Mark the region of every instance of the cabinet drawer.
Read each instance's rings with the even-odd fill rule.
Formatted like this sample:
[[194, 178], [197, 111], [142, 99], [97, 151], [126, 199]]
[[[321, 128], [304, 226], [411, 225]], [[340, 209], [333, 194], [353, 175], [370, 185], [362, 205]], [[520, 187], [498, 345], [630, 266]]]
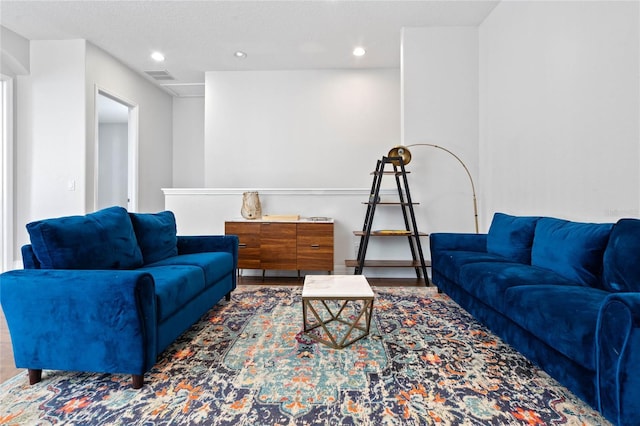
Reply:
[[293, 270], [297, 269], [296, 254], [296, 223], [277, 223], [265, 222], [261, 224], [260, 233], [260, 269], [270, 269]]
[[237, 235], [239, 239], [238, 256], [238, 268], [243, 269], [260, 269], [260, 223], [245, 223], [225, 222], [225, 234], [230, 235]]
[[334, 261], [333, 232], [333, 224], [298, 224], [297, 235], [297, 270], [333, 270]]

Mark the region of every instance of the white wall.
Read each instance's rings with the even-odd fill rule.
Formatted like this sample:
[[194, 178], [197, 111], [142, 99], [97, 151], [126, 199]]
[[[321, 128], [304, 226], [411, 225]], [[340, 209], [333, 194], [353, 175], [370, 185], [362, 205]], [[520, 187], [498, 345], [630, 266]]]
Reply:
[[[204, 158], [205, 189], [166, 189], [166, 208], [176, 213], [179, 234], [218, 234], [224, 232], [224, 220], [239, 218], [243, 190], [257, 189], [260, 194], [263, 214], [298, 214], [302, 216], [327, 216], [335, 219], [335, 273], [352, 273], [353, 269], [345, 269], [344, 260], [355, 258], [359, 238], [353, 235], [353, 231], [362, 229], [367, 201], [377, 160], [400, 141], [400, 75], [397, 69], [372, 70], [347, 70], [211, 72], [206, 73]], [[371, 242], [367, 259], [406, 259], [411, 256], [405, 238]], [[375, 228], [395, 228], [403, 226], [400, 210], [379, 208], [374, 223]], [[416, 276], [413, 268], [400, 269], [367, 269], [368, 276]], [[190, 106], [174, 102], [174, 115], [186, 126], [196, 119], [188, 120]], [[196, 161], [198, 152], [196, 137], [187, 133], [187, 140], [191, 140], [196, 151], [189, 154], [189, 161]], [[385, 182], [384, 196], [391, 197], [388, 187], [393, 186], [393, 180], [391, 176]], [[177, 133], [174, 150], [183, 144], [182, 135]], [[174, 176], [186, 179], [186, 172], [176, 171]], [[183, 167], [190, 166], [185, 160]]]
[[204, 116], [205, 104], [204, 97], [173, 98], [173, 187], [180, 188], [199, 188], [204, 186]]
[[[478, 175], [478, 33], [476, 27], [434, 27], [430, 28], [404, 28], [402, 34], [402, 87], [403, 145], [426, 143], [441, 146], [455, 153], [469, 168], [477, 189], [480, 190]], [[412, 179], [418, 183], [413, 186], [413, 198], [421, 203], [418, 217], [422, 230], [430, 233], [439, 231], [456, 232], [475, 232], [472, 186], [465, 170], [455, 158], [446, 152], [432, 147], [417, 146], [410, 148], [413, 160], [406, 168], [412, 172]]]
[[96, 125], [95, 120], [95, 86], [117, 95], [139, 106], [139, 190], [138, 211], [158, 211], [164, 208], [164, 196], [160, 188], [170, 186], [172, 178], [172, 97], [101, 50], [82, 39], [61, 41], [30, 41], [30, 74], [17, 78], [16, 177], [15, 206], [16, 210], [14, 256], [19, 256], [19, 247], [29, 241], [24, 225], [32, 220], [68, 215], [83, 214], [94, 210], [94, 174]]
[[29, 240], [24, 226], [31, 221], [44, 218], [80, 213], [84, 211], [85, 141], [85, 40], [72, 40], [68, 41], [31, 41], [30, 76], [18, 76], [17, 101], [16, 188], [15, 197], [16, 217], [15, 224], [16, 228], [15, 255], [19, 256], [19, 247]]
[[164, 197], [161, 188], [172, 186], [172, 153], [173, 135], [172, 120], [173, 116], [171, 96], [96, 46], [87, 42], [86, 61], [86, 94], [87, 188], [86, 207], [87, 211], [94, 211], [94, 176], [96, 125], [95, 117], [96, 99], [96, 87], [118, 97], [130, 104], [138, 107], [139, 121], [138, 136], [138, 211], [156, 212], [164, 208]]
[[207, 72], [205, 76], [205, 187], [355, 187], [370, 186], [370, 172], [379, 158], [400, 141], [400, 98], [399, 73], [397, 69], [370, 70], [251, 71], [231, 72]]
[[[360, 238], [353, 235], [353, 230], [361, 230], [367, 206], [361, 203], [368, 199], [369, 187], [357, 189], [353, 188], [316, 189], [300, 188], [293, 189], [273, 188], [258, 188], [263, 214], [298, 214], [304, 217], [315, 216], [326, 216], [334, 219], [334, 274], [352, 274], [354, 269], [345, 267], [344, 259], [355, 259]], [[217, 188], [165, 189], [167, 209], [173, 211], [176, 216], [178, 235], [192, 235], [223, 234], [225, 220], [241, 218], [240, 213], [243, 189]], [[410, 253], [406, 238], [379, 238], [370, 242], [366, 259], [410, 259]], [[389, 227], [393, 229], [402, 226], [402, 218], [396, 206], [386, 208], [380, 207], [375, 216], [374, 229]], [[415, 277], [415, 271], [411, 268], [366, 268], [366, 275], [374, 277]], [[295, 272], [270, 272], [269, 275], [295, 275]], [[394, 193], [386, 188], [381, 194], [389, 199]], [[428, 239], [423, 239], [423, 250], [428, 244]], [[246, 271], [247, 276], [258, 271]]]
[[16, 118], [17, 104], [17, 87], [16, 76], [28, 74], [30, 65], [29, 41], [4, 27], [0, 26], [0, 71], [3, 89], [2, 145], [0, 159], [0, 184], [1, 188], [0, 201], [0, 271], [13, 268], [14, 259], [15, 225], [14, 227], [15, 215], [15, 150], [16, 142], [15, 137], [17, 126]]
[[[359, 200], [366, 197], [375, 161], [398, 141], [401, 129], [403, 144], [432, 143], [451, 149], [467, 164], [476, 183], [480, 208], [480, 232], [487, 231], [494, 212], [553, 215], [570, 219], [612, 221], [622, 216], [638, 216], [640, 201], [638, 3], [586, 2], [502, 2], [480, 27], [410, 28], [403, 29], [401, 83], [390, 75], [383, 86], [361, 84], [363, 94], [345, 81], [351, 77], [375, 75], [382, 70], [354, 71], [352, 75], [335, 71], [215, 72], [206, 73], [205, 126], [205, 186], [215, 188], [168, 194], [166, 206], [177, 212], [179, 231], [220, 233], [225, 219], [239, 216], [242, 188], [263, 190], [267, 213], [326, 215], [336, 218], [336, 266], [340, 268], [345, 257], [353, 257], [353, 229], [361, 226], [364, 212]], [[447, 153], [428, 147], [414, 147], [410, 179], [414, 199], [422, 204], [417, 208], [419, 228], [427, 232], [474, 232], [471, 186], [463, 168]], [[355, 105], [365, 96], [380, 97], [387, 93], [386, 111], [368, 111], [365, 103]], [[401, 246], [372, 247], [374, 256], [402, 258]], [[387, 227], [394, 219], [394, 214], [383, 212], [376, 227]], [[391, 276], [410, 275], [410, 271], [393, 270]], [[329, 153], [343, 153], [332, 161], [325, 160]], [[400, 105], [402, 124], [394, 128]], [[317, 187], [332, 189], [325, 193], [314, 193]], [[365, 271], [373, 276], [389, 272]]]
[[639, 170], [639, 22], [638, 2], [501, 2], [480, 27], [481, 65], [481, 123], [480, 142], [483, 213], [486, 218], [495, 211], [523, 214], [551, 215], [575, 220], [611, 222], [622, 216], [639, 216], [640, 175]]

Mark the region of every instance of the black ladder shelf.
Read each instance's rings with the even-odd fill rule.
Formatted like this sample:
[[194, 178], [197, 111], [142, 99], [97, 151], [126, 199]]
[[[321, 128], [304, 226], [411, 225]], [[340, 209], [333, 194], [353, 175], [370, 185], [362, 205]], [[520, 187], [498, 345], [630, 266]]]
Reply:
[[[354, 231], [354, 235], [361, 237], [356, 260], [345, 260], [346, 267], [355, 267], [354, 274], [362, 274], [365, 267], [411, 267], [415, 268], [417, 279], [424, 278], [425, 285], [429, 285], [427, 269], [431, 262], [425, 262], [421, 244], [420, 237], [429, 235], [418, 231], [413, 205], [420, 204], [412, 202], [408, 183], [407, 174], [402, 157], [384, 157], [377, 161], [376, 169], [373, 173], [373, 180], [369, 200], [364, 203], [367, 207], [362, 231]], [[371, 236], [378, 237], [407, 237], [412, 258], [411, 260], [366, 260], [366, 255], [369, 242]], [[405, 230], [389, 231], [373, 231], [372, 227], [377, 205], [400, 205], [405, 226]], [[381, 201], [379, 197], [382, 180], [385, 175], [391, 175], [395, 177], [399, 201], [395, 202]], [[392, 167], [391, 171], [384, 170], [388, 164]]]

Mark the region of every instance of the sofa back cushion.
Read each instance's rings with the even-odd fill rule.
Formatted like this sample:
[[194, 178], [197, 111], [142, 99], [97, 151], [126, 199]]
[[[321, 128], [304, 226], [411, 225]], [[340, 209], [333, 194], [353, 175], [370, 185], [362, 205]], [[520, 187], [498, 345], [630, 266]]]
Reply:
[[42, 269], [132, 269], [142, 266], [142, 255], [136, 239], [132, 225], [126, 210], [121, 207], [111, 207], [83, 216], [71, 216], [41, 220], [26, 225], [31, 241], [33, 251]]
[[542, 218], [537, 222], [533, 243], [531, 264], [551, 270], [579, 284], [592, 287], [601, 287], [603, 256], [613, 224], [600, 224], [573, 222], [552, 218]]
[[513, 216], [502, 213], [495, 213], [487, 236], [487, 253], [495, 254], [520, 263], [530, 264], [531, 258], [531, 249], [533, 241], [536, 224], [539, 218], [527, 216]]
[[621, 219], [613, 228], [604, 254], [603, 277], [603, 286], [605, 290], [616, 292], [625, 292], [630, 291], [635, 292], [640, 291], [640, 220], [634, 219]]
[[169, 258], [178, 254], [177, 245], [177, 234], [175, 216], [171, 211], [165, 211], [154, 214], [146, 213], [130, 213], [131, 220], [139, 246], [140, 246], [145, 265]]

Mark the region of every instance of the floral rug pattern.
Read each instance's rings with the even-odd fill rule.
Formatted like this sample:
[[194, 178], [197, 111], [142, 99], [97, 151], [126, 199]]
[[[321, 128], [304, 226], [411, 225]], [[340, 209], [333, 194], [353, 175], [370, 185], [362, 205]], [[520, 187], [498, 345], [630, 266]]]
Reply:
[[231, 302], [220, 302], [161, 355], [157, 364], [145, 377], [145, 386], [139, 390], [130, 389], [130, 376], [118, 375], [44, 371], [42, 382], [29, 387], [25, 372], [0, 385], [0, 424], [33, 425], [73, 424], [130, 425], [509, 425], [600, 425], [609, 424], [599, 414], [492, 334], [447, 297], [424, 288], [374, 288], [376, 295], [370, 335], [341, 350], [332, 349], [302, 334], [301, 287], [243, 286], [234, 291]]

